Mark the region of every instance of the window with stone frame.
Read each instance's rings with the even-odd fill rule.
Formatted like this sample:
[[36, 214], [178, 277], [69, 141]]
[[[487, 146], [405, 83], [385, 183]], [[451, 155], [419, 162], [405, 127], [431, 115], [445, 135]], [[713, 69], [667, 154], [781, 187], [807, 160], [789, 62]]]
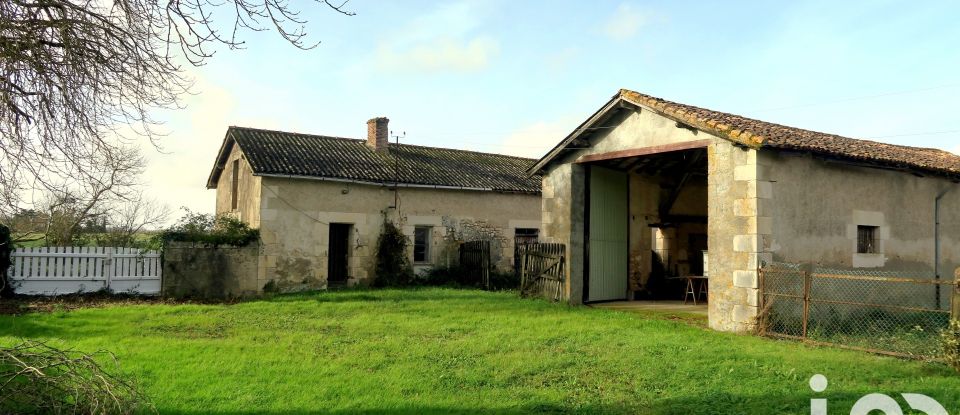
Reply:
[[879, 247], [878, 240], [879, 226], [857, 225], [857, 253], [864, 254], [874, 254], [879, 253]]
[[428, 226], [416, 226], [414, 230], [414, 242], [413, 246], [414, 250], [414, 263], [426, 263], [430, 262], [431, 257], [430, 253], [431, 249], [431, 239], [432, 227]]

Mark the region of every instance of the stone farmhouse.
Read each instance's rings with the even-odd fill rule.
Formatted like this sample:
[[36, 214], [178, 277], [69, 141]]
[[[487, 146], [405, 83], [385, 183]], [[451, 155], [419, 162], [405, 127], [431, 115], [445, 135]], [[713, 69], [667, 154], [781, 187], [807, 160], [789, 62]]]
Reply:
[[[960, 157], [942, 150], [898, 146], [799, 129], [677, 103], [622, 89], [527, 171], [533, 178], [542, 175], [542, 240], [567, 244], [566, 277], [562, 295], [571, 303], [587, 303], [661, 295], [664, 276], [708, 275], [709, 325], [718, 330], [743, 331], [751, 328], [758, 313], [758, 268], [765, 262], [813, 263], [837, 267], [923, 270], [934, 278], [951, 278], [960, 258]], [[705, 270], [702, 251], [709, 252]]]
[[515, 237], [536, 240], [541, 220], [540, 178], [525, 173], [535, 160], [488, 153], [388, 143], [388, 118], [370, 119], [365, 140], [237, 127], [229, 127], [206, 186], [216, 190], [216, 213], [232, 215], [260, 230], [262, 243], [256, 286], [244, 287], [244, 291], [259, 291], [271, 281], [282, 291], [325, 288], [329, 285], [349, 285], [369, 282], [374, 275], [376, 246], [385, 219], [398, 224], [411, 243], [407, 254], [417, 273], [433, 267], [456, 264], [459, 241], [482, 239], [492, 240], [492, 259], [497, 267], [507, 270], [512, 264]]

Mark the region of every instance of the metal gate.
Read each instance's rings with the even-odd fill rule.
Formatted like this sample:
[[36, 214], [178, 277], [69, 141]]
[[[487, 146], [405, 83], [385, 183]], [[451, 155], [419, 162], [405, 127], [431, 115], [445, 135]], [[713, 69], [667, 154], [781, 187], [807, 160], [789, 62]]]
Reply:
[[627, 197], [628, 185], [626, 173], [593, 166], [589, 169], [589, 210], [588, 271], [587, 302], [626, 299], [628, 286], [628, 202]]

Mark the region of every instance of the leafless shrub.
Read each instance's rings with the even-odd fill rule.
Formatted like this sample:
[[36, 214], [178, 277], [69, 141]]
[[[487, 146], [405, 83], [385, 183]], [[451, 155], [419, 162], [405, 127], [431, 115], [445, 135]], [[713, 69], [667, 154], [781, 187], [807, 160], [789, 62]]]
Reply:
[[104, 370], [98, 362], [98, 358], [116, 363], [115, 357], [107, 352], [99, 352], [91, 355], [75, 351], [61, 350], [41, 342], [27, 341], [16, 346], [0, 348], [0, 413], [85, 414], [126, 414], [138, 412], [155, 412], [145, 395], [130, 381]]
[[142, 193], [130, 196], [130, 199], [110, 210], [105, 216], [104, 221], [106, 225], [104, 232], [95, 235], [94, 240], [98, 246], [140, 247], [144, 241], [139, 240], [138, 236], [147, 231], [155, 231], [161, 228], [171, 214], [169, 207], [159, 201], [145, 197]]

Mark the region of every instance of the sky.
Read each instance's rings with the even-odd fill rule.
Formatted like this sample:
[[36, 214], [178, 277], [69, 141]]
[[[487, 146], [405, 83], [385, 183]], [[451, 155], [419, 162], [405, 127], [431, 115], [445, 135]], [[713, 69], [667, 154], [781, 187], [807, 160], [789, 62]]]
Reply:
[[203, 67], [187, 68], [195, 81], [194, 94], [184, 98], [185, 109], [160, 113], [167, 134], [161, 141], [162, 151], [146, 148], [150, 162], [144, 179], [148, 194], [177, 208], [213, 212], [215, 191], [204, 187], [227, 127], [233, 125], [347, 137], [365, 138], [367, 119], [385, 115], [403, 143], [474, 150], [539, 158], [623, 87], [678, 102], [807, 129], [903, 145], [940, 148], [960, 154], [960, 28], [960, 2], [832, 1], [815, 2], [561, 1], [511, 1], [503, 0], [421, 1], [351, 0], [345, 8], [357, 14], [347, 17], [318, 4], [295, 1], [307, 22], [308, 41], [321, 42], [306, 52], [289, 45], [275, 32], [244, 32], [245, 50], [221, 50]]

